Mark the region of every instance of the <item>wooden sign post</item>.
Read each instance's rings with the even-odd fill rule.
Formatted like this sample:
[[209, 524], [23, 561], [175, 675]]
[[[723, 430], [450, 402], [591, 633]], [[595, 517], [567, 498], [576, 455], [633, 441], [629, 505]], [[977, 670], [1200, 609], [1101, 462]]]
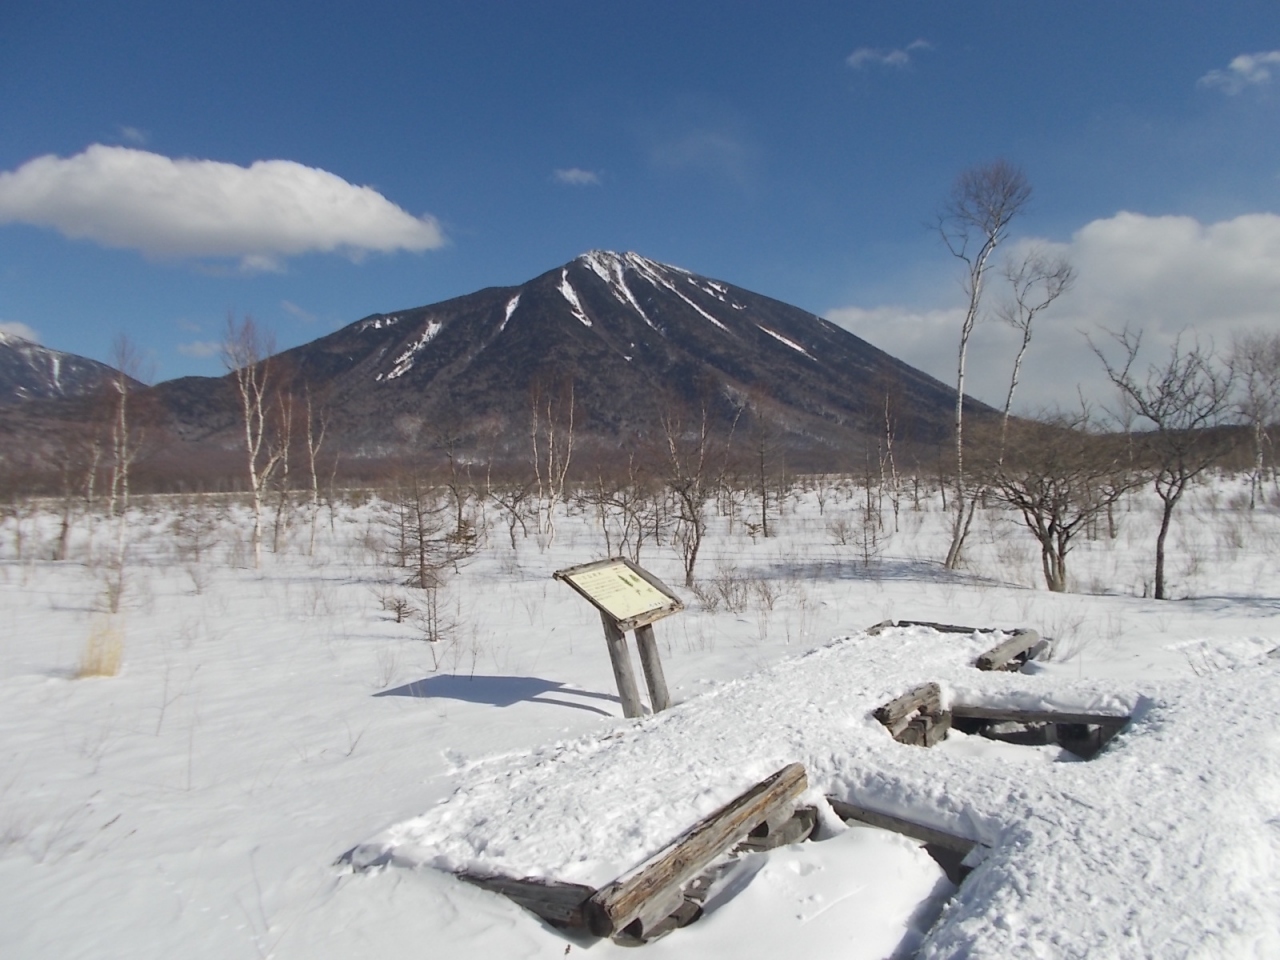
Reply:
[[626, 631], [634, 631], [653, 712], [659, 712], [671, 706], [652, 626], [655, 621], [683, 609], [683, 603], [666, 585], [636, 564], [624, 558], [613, 558], [581, 565], [555, 572], [554, 578], [565, 582], [595, 606], [600, 612], [607, 645], [625, 716], [629, 718], [642, 716], [641, 702], [625, 637]]

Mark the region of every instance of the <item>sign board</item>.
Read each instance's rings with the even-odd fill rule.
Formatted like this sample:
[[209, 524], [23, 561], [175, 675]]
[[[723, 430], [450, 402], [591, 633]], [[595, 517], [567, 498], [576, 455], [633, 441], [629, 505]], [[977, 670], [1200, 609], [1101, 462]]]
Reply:
[[555, 572], [554, 577], [567, 583], [616, 623], [621, 630], [630, 630], [646, 625], [683, 609], [683, 603], [660, 580], [625, 558], [615, 558], [586, 564]]

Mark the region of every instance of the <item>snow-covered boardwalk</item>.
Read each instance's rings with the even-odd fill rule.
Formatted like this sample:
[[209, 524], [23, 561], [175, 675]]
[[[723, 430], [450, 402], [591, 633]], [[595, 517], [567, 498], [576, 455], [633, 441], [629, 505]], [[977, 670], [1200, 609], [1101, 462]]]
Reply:
[[[482, 765], [464, 778], [453, 795], [417, 818], [397, 824], [357, 849], [354, 861], [536, 876], [601, 886], [654, 853], [685, 828], [784, 764], [798, 760], [808, 769], [811, 801], [824, 809], [825, 860], [850, 856], [840, 844], [843, 827], [821, 800], [829, 793], [979, 840], [992, 850], [936, 922], [923, 945], [921, 957], [1239, 957], [1280, 955], [1274, 907], [1280, 899], [1280, 736], [1273, 726], [1280, 662], [1261, 658], [1204, 678], [1122, 683], [976, 671], [971, 665], [992, 639], [903, 628], [851, 636], [700, 696], [656, 717], [601, 735], [548, 746], [509, 766]], [[870, 714], [876, 706], [927, 680], [941, 682], [945, 701], [1133, 714], [1131, 725], [1092, 762], [1061, 762], [1057, 749], [992, 745], [955, 733], [933, 750], [895, 744]], [[895, 874], [880, 854], [863, 859], [881, 875], [854, 882], [833, 909], [859, 911], [858, 901], [897, 888], [907, 906], [918, 904], [939, 881], [923, 866]], [[905, 909], [900, 932], [913, 947], [911, 909]], [[692, 927], [657, 946], [692, 935]]]

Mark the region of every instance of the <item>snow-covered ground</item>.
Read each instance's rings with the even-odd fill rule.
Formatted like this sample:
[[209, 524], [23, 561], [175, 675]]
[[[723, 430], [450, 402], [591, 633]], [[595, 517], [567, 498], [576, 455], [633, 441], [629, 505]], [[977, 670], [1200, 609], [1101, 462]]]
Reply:
[[[695, 820], [788, 761], [806, 764], [813, 800], [838, 795], [981, 840], [991, 851], [957, 893], [925, 852], [902, 837], [824, 817], [816, 841], [740, 859], [717, 883], [701, 921], [641, 949], [656, 957], [830, 956], [1151, 957], [1280, 956], [1279, 662], [1265, 655], [1280, 643], [1280, 513], [1240, 508], [1240, 484], [1222, 478], [1193, 492], [1171, 536], [1171, 602], [1143, 599], [1154, 545], [1154, 504], [1138, 496], [1117, 512], [1118, 536], [1082, 542], [1070, 558], [1076, 593], [1052, 595], [1041, 587], [1036, 545], [1007, 513], [980, 514], [966, 570], [942, 571], [945, 520], [936, 501], [905, 502], [866, 562], [857, 494], [826, 489], [793, 495], [767, 540], [718, 516], [698, 567], [704, 601], [682, 588], [678, 555], [670, 543], [647, 543], [639, 560], [684, 595], [689, 609], [655, 625], [675, 708], [640, 722], [622, 719], [596, 613], [551, 572], [606, 555], [605, 539], [592, 515], [562, 515], [553, 543], [531, 535], [512, 549], [500, 518], [442, 595], [443, 640], [428, 644], [415, 617], [395, 622], [394, 599], [422, 603], [387, 557], [380, 504], [360, 499], [323, 514], [314, 557], [301, 519], [281, 547], [252, 570], [246, 511], [227, 502], [165, 500], [134, 507], [120, 611], [110, 615], [112, 525], [77, 518], [69, 560], [50, 561], [59, 518], [25, 511], [0, 525], [0, 955], [7, 958], [508, 957], [613, 956], [623, 947], [553, 930], [505, 899], [462, 883], [430, 865], [483, 867], [600, 885], [642, 860]], [[1133, 713], [1135, 722], [1093, 762], [1071, 762], [1054, 748], [1013, 747], [955, 734], [931, 750], [894, 744], [869, 711], [908, 688], [930, 679], [962, 703], [1042, 704]], [[1054, 659], [1027, 674], [985, 675], [968, 666], [985, 640], [912, 628], [867, 635], [866, 627], [891, 618], [1035, 629], [1057, 640]], [[124, 649], [117, 677], [75, 678], [90, 640]], [[357, 860], [389, 852], [391, 865], [360, 873], [336, 861], [354, 847]]]

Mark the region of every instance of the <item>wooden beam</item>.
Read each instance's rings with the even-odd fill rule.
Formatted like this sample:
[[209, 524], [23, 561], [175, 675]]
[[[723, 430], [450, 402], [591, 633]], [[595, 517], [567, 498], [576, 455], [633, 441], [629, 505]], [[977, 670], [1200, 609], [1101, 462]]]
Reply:
[[600, 614], [612, 667], [625, 718], [636, 718], [644, 715], [625, 636], [608, 614], [601, 610]]
[[[735, 799], [700, 821], [648, 860], [599, 890], [584, 906], [589, 929], [597, 936], [609, 936], [623, 930], [642, 940], [646, 929], [654, 927], [683, 901], [682, 887], [717, 857], [748, 835], [756, 825], [768, 819], [775, 808], [792, 803], [807, 788], [807, 778], [802, 764], [793, 763], [753, 786]], [[638, 929], [631, 926], [638, 919]]]
[[844, 821], [858, 821], [909, 837], [927, 844], [931, 844], [966, 855], [975, 847], [979, 845], [978, 841], [943, 831], [901, 817], [883, 813], [830, 796], [826, 797], [835, 813]]
[[800, 842], [809, 838], [817, 824], [817, 808], [810, 806], [797, 807], [788, 818], [775, 825], [762, 824], [751, 832], [735, 849], [745, 853], [761, 852]]
[[1015, 669], [1014, 659], [1029, 654], [1042, 640], [1035, 630], [1025, 629], [1018, 629], [1007, 639], [979, 656], [975, 663], [978, 669], [986, 671], [997, 671]]
[[553, 925], [572, 928], [586, 928], [584, 904], [596, 892], [594, 888], [579, 884], [567, 883], [541, 878], [516, 878], [503, 875], [482, 875], [463, 871], [456, 874], [462, 880], [490, 891], [502, 894]]
[[966, 626], [924, 621], [897, 621], [897, 627], [925, 627], [943, 633], [965, 634], [994, 632], [996, 628], [979, 628]]
[[919, 710], [935, 714], [941, 712], [941, 691], [938, 683], [927, 683], [885, 704], [874, 711], [873, 716], [893, 732], [893, 728]]
[[635, 635], [643, 672], [650, 697], [651, 706], [654, 713], [669, 709], [670, 699], [652, 625], [647, 624], [636, 628]]
[[958, 718], [1016, 722], [1030, 724], [1052, 723], [1057, 724], [1080, 724], [1119, 728], [1124, 726], [1131, 720], [1130, 716], [1108, 714], [982, 706], [970, 706], [955, 704], [951, 708], [952, 717]]

